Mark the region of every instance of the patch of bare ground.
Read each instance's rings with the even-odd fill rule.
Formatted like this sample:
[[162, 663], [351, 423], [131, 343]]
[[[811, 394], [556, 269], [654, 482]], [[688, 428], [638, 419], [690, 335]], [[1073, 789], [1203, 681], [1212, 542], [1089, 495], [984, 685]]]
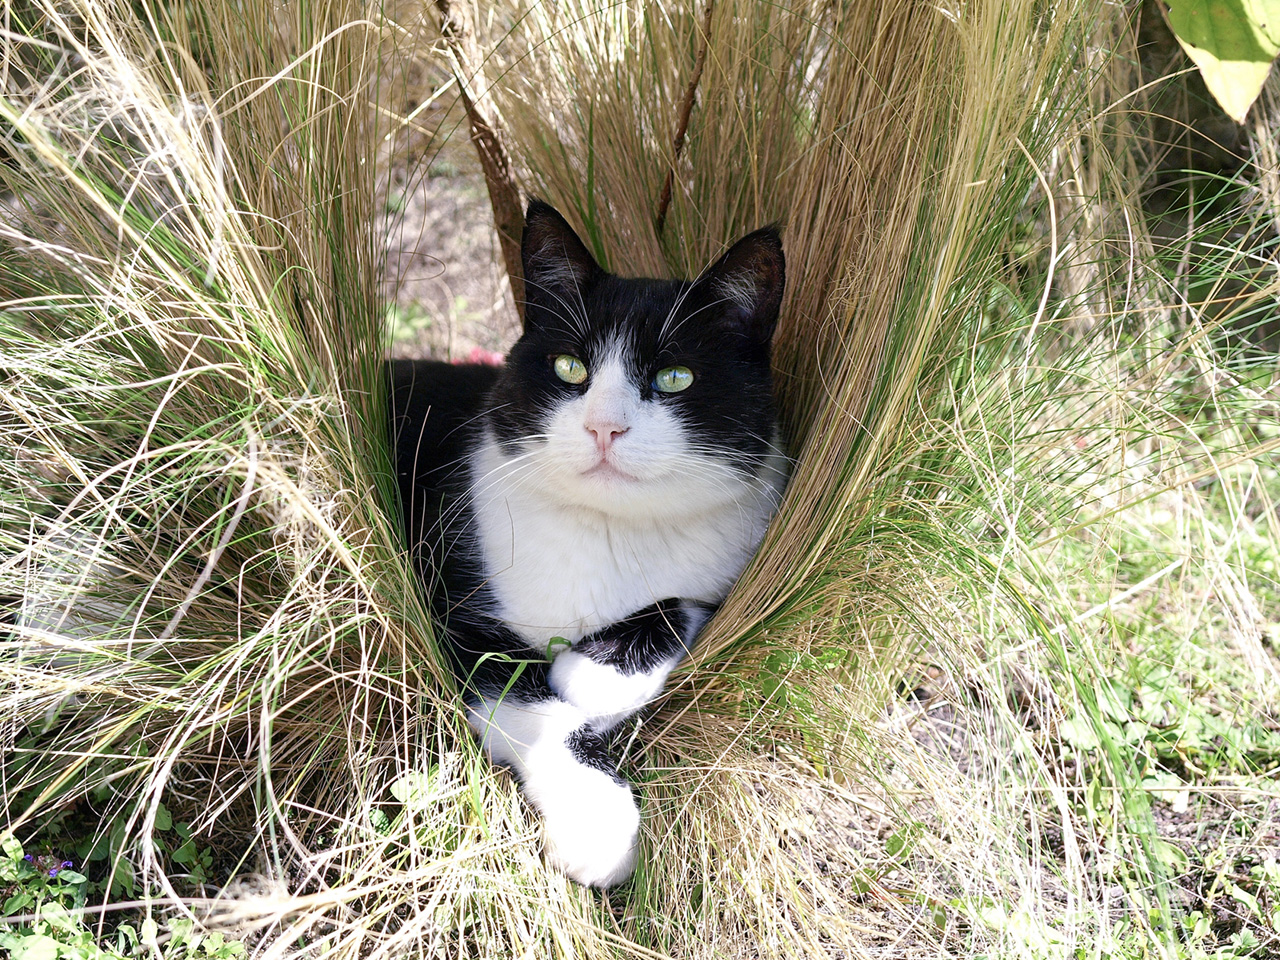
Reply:
[[[1180, 849], [1187, 859], [1175, 881], [1179, 900], [1186, 911], [1203, 915], [1217, 944], [1226, 944], [1231, 936], [1247, 931], [1257, 938], [1260, 956], [1280, 956], [1280, 931], [1270, 929], [1260, 921], [1273, 915], [1280, 902], [1280, 890], [1275, 889], [1276, 864], [1280, 862], [1280, 799], [1227, 789], [1206, 792], [1183, 810], [1167, 802], [1157, 800], [1152, 809], [1160, 837]], [[1257, 909], [1251, 909], [1250, 897], [1257, 901]]]
[[519, 335], [520, 329], [483, 179], [465, 130], [451, 115], [455, 110], [443, 106], [431, 124], [442, 136], [423, 146], [421, 154], [396, 158], [388, 174], [382, 205], [386, 248], [384, 292], [392, 338], [392, 355], [399, 357], [427, 357], [455, 361], [485, 358], [486, 353], [504, 353]]

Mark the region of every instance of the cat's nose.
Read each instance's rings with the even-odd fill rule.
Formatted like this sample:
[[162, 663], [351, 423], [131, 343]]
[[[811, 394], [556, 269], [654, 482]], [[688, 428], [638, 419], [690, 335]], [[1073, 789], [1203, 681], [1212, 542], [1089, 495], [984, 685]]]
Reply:
[[597, 448], [602, 455], [608, 452], [616, 438], [626, 433], [630, 427], [608, 420], [589, 421], [584, 424], [586, 430], [594, 436]]

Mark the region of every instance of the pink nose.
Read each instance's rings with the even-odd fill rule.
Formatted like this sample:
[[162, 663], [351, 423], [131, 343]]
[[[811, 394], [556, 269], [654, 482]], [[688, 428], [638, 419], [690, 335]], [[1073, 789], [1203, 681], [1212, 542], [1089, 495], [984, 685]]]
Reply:
[[627, 432], [628, 427], [611, 422], [587, 422], [585, 428], [594, 435], [597, 447], [601, 454], [607, 453], [616, 438]]

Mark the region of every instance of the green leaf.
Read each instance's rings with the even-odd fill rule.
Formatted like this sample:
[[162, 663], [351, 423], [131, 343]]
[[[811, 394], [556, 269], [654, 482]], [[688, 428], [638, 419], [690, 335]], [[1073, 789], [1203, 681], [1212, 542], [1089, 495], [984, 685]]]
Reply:
[[16, 861], [22, 859], [23, 855], [23, 849], [21, 844], [12, 834], [8, 834], [0, 843], [0, 850], [11, 859]]
[[1228, 879], [1225, 883], [1225, 887], [1228, 893], [1241, 904], [1247, 907], [1251, 916], [1260, 916], [1261, 914], [1257, 897], [1242, 888]]
[[4, 916], [10, 916], [21, 911], [25, 907], [33, 902], [34, 896], [30, 891], [21, 891], [8, 898], [3, 905], [2, 912]]
[[885, 842], [885, 852], [889, 857], [901, 859], [909, 856], [923, 833], [923, 825], [918, 822], [911, 822], [898, 831], [888, 837]]
[[1164, 840], [1157, 839], [1152, 841], [1152, 854], [1156, 859], [1165, 864], [1176, 874], [1183, 874], [1189, 867], [1189, 859], [1186, 853], [1174, 844]]
[[155, 830], [166, 831], [171, 830], [172, 824], [172, 817], [170, 812], [162, 802], [157, 807], [155, 818]]
[[1180, 44], [1199, 69], [1210, 92], [1233, 119], [1242, 123], [1265, 82], [1273, 61], [1280, 52], [1280, 0], [1169, 0], [1168, 9], [1169, 24]]
[[853, 876], [848, 882], [848, 890], [853, 894], [857, 896], [862, 896], [871, 892], [874, 888], [879, 878], [866, 871], [861, 871]]
[[13, 960], [56, 960], [60, 950], [60, 943], [55, 939], [45, 935], [38, 934], [18, 939], [13, 945]]
[[74, 914], [59, 902], [45, 902], [40, 909], [40, 920], [47, 923], [50, 928], [73, 937], [82, 930], [78, 915]]
[[1079, 750], [1087, 751], [1099, 749], [1100, 741], [1091, 723], [1084, 717], [1072, 717], [1062, 721], [1059, 725], [1059, 735], [1069, 744]]
[[121, 924], [117, 929], [117, 942], [120, 948], [120, 952], [127, 950], [134, 952], [139, 945], [139, 937], [137, 931], [129, 924]]
[[391, 784], [390, 791], [393, 797], [403, 804], [421, 809], [425, 808], [433, 798], [434, 788], [432, 781], [432, 772], [411, 771], [407, 772]]
[[177, 863], [186, 865], [191, 863], [195, 860], [197, 851], [194, 840], [187, 840], [175, 850], [171, 855], [172, 860]]

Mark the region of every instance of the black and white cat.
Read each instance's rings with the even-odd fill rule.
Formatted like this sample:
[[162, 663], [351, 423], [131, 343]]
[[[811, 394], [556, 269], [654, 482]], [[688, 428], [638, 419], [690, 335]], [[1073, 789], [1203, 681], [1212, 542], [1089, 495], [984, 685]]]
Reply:
[[465, 693], [471, 724], [492, 760], [511, 767], [545, 820], [547, 858], [583, 885], [609, 886], [626, 878], [635, 866], [640, 816], [631, 788], [608, 755], [606, 734], [653, 699], [753, 555], [776, 508], [787, 474], [771, 400], [770, 345], [784, 286], [784, 256], [777, 231], [767, 227], [740, 240], [695, 282], [623, 278], [603, 271], [560, 213], [535, 200], [529, 204], [522, 248], [527, 298], [524, 332], [501, 368], [406, 360], [391, 363], [393, 429], [408, 543], [429, 592]]

